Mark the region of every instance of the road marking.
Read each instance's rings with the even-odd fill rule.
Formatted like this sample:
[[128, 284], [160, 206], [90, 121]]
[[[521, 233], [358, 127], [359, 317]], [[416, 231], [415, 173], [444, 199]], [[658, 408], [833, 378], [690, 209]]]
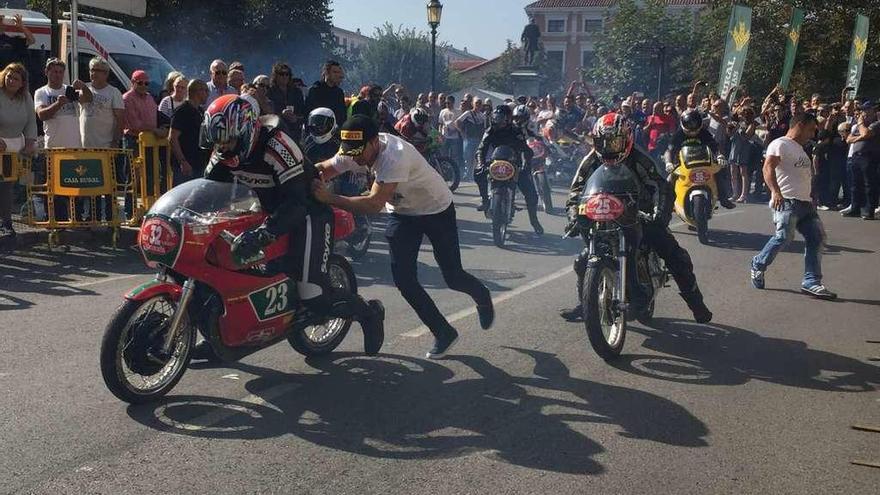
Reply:
[[[567, 267], [523, 285], [492, 299], [494, 305], [498, 305], [521, 294], [556, 280], [567, 275], [573, 271], [573, 267]], [[450, 324], [477, 313], [476, 307], [469, 307], [448, 315], [444, 315]], [[427, 326], [422, 325], [400, 335], [401, 337], [412, 338], [417, 338], [428, 334], [430, 331]], [[714, 217], [724, 216], [742, 213], [742, 211], [728, 211], [716, 214]], [[685, 225], [683, 221], [677, 221], [669, 225], [670, 228]]]
[[[498, 305], [523, 293], [548, 283], [569, 274], [573, 271], [573, 267], [569, 266], [516, 288], [492, 299], [494, 305]], [[474, 306], [456, 312], [450, 315], [445, 315], [450, 324], [477, 313], [476, 307]], [[423, 325], [400, 335], [403, 337], [414, 338], [420, 337], [429, 333], [429, 329]]]
[[81, 288], [86, 287], [112, 282], [134, 278], [139, 277], [152, 276], [152, 274], [147, 273], [143, 274], [134, 274], [118, 276], [114, 277], [110, 277], [99, 280], [87, 282], [76, 284], [72, 284], [68, 287], [77, 288]]

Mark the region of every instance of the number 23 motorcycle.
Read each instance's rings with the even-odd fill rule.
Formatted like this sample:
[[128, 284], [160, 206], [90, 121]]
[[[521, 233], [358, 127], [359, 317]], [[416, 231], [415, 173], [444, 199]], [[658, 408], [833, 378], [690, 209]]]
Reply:
[[[280, 268], [279, 260], [287, 254], [288, 237], [284, 235], [267, 247], [255, 260], [235, 260], [231, 250], [232, 240], [241, 232], [260, 225], [266, 217], [254, 192], [245, 185], [196, 179], [177, 187], [162, 196], [146, 215], [139, 234], [139, 245], [147, 265], [157, 270], [155, 279], [131, 290], [106, 327], [100, 354], [101, 371], [107, 387], [117, 398], [130, 403], [141, 403], [157, 399], [173, 388], [186, 371], [198, 331], [221, 359], [234, 361], [286, 339], [295, 350], [306, 356], [326, 354], [334, 350], [345, 337], [353, 321], [345, 318], [326, 319], [312, 313], [299, 302], [295, 283]], [[333, 253], [324, 260], [333, 286], [352, 292], [357, 292], [355, 275], [345, 258]], [[335, 237], [343, 238], [351, 234], [354, 224], [349, 213], [335, 209]], [[329, 227], [324, 242], [334, 242]]]

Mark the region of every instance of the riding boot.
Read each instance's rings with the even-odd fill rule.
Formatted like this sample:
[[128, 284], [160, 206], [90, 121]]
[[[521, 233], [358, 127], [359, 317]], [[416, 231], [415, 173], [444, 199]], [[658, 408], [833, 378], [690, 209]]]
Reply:
[[544, 235], [544, 230], [538, 219], [537, 212], [535, 207], [531, 207], [529, 210], [529, 216], [531, 225], [537, 235]]
[[707, 323], [711, 321], [713, 315], [704, 302], [702, 294], [698, 286], [694, 285], [693, 289], [689, 292], [681, 292], [680, 294], [692, 312], [697, 323]]
[[384, 326], [385, 312], [384, 307], [379, 300], [366, 301], [360, 296], [356, 294], [351, 294], [346, 291], [334, 289], [330, 296], [333, 301], [325, 314], [332, 318], [340, 317], [353, 319], [361, 325], [364, 335], [364, 348], [367, 355], [377, 355], [384, 342]]
[[572, 322], [583, 321], [584, 316], [582, 303], [583, 299], [583, 283], [587, 266], [587, 260], [585, 255], [582, 253], [574, 260], [574, 270], [577, 276], [577, 296], [578, 304], [572, 308], [561, 310], [560, 312], [560, 316], [567, 321]]

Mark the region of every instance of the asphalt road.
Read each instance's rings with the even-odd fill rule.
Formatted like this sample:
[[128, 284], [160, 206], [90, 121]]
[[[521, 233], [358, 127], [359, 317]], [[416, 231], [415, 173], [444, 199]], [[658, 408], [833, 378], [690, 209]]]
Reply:
[[673, 228], [694, 259], [697, 276], [716, 318], [711, 325], [696, 325], [673, 288], [661, 293], [653, 326], [632, 325], [620, 362], [607, 365], [590, 350], [582, 325], [562, 322], [556, 311], [574, 302], [574, 274], [569, 270], [580, 241], [559, 239], [564, 218], [543, 216], [548, 236], [531, 236], [526, 214], [518, 214], [510, 250], [494, 248], [487, 222], [473, 210], [475, 189], [466, 186], [457, 197], [464, 263], [491, 288], [499, 317], [491, 331], [480, 330], [469, 299], [446, 289], [426, 244], [420, 263], [420, 278], [463, 335], [451, 358], [438, 362], [422, 359], [432, 340], [390, 282], [385, 241], [379, 235], [368, 258], [355, 266], [363, 295], [386, 302], [386, 343], [380, 358], [363, 357], [358, 327], [330, 359], [306, 361], [284, 342], [229, 366], [195, 366], [163, 402], [130, 408], [106, 391], [97, 364], [102, 330], [125, 291], [150, 276], [134, 252], [96, 248], [60, 254], [36, 247], [0, 262], [0, 493], [524, 493], [877, 493], [880, 470], [850, 464], [855, 460], [880, 462], [880, 434], [851, 430], [853, 424], [880, 425], [880, 369], [868, 358], [880, 355], [880, 327], [880, 225], [822, 213], [830, 243], [823, 261], [827, 285], [841, 294], [838, 302], [820, 302], [797, 293], [803, 265], [799, 240], [770, 268], [764, 292], [750, 288], [747, 265], [771, 231], [766, 206], [747, 205], [712, 219], [714, 246], [703, 246], [679, 223]]

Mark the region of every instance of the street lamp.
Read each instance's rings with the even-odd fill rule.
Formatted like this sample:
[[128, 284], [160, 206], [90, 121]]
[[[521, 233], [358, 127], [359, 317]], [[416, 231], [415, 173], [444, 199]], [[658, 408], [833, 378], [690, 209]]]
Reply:
[[441, 19], [443, 5], [437, 0], [430, 0], [427, 6], [428, 23], [431, 28], [432, 40], [432, 67], [431, 90], [436, 91], [436, 41], [437, 27], [439, 26]]

